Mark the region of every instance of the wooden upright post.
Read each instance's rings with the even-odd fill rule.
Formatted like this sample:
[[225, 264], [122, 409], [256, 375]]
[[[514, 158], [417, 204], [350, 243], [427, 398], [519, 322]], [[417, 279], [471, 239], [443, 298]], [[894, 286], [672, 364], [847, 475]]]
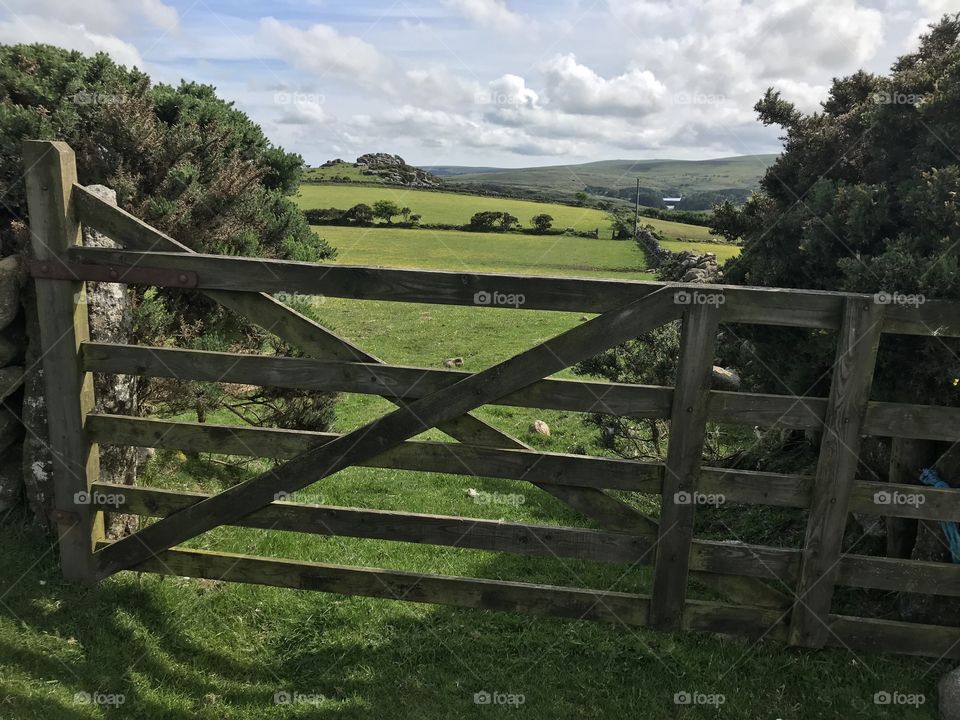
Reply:
[[[49, 446], [54, 463], [54, 520], [58, 529], [62, 571], [67, 581], [94, 582], [92, 555], [95, 543], [104, 536], [103, 513], [95, 510], [90, 493], [90, 485], [99, 479], [99, 458], [97, 446], [87, 440], [84, 431], [85, 416], [94, 408], [93, 377], [82, 370], [78, 355], [79, 344], [89, 339], [85, 287], [83, 282], [37, 279], [35, 283], [37, 312], [41, 331], [42, 363], [45, 380]], [[74, 152], [64, 142], [24, 141], [23, 149], [32, 251], [35, 260], [55, 265], [64, 262], [67, 249], [81, 243], [81, 229], [73, 215], [72, 194], [77, 178]]]
[[830, 609], [848, 513], [849, 502], [859, 460], [861, 432], [867, 409], [878, 347], [881, 338], [885, 306], [867, 296], [848, 298], [845, 302], [843, 318], [839, 333], [837, 352], [807, 525], [800, 575], [797, 587], [789, 634], [791, 644], [810, 647], [822, 647], [828, 638]]
[[[673, 398], [668, 448], [662, 494], [658, 541], [649, 622], [651, 627], [664, 630], [677, 630], [681, 627], [686, 596], [690, 549], [692, 540], [697, 488], [706, 429], [714, 350], [719, 319], [718, 304], [723, 296], [718, 292], [710, 294], [718, 303], [691, 304], [684, 316], [681, 337], [680, 357]], [[712, 299], [705, 291], [679, 290], [677, 296], [685, 293], [689, 302], [695, 302], [697, 298]]]

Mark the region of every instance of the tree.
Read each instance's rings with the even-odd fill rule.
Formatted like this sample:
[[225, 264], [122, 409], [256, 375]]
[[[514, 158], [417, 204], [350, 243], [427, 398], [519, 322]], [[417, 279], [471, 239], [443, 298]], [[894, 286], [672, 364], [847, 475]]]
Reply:
[[502, 213], [494, 211], [482, 211], [476, 213], [472, 216], [469, 224], [471, 228], [478, 230], [488, 230], [493, 229], [494, 225], [502, 219]]
[[550, 214], [542, 213], [534, 216], [531, 220], [533, 226], [537, 231], [544, 232], [548, 230], [552, 227], [552, 223], [554, 219]]
[[575, 194], [575, 199], [578, 205], [585, 205], [588, 200], [588, 196], [586, 192], [580, 191]]
[[374, 210], [368, 205], [364, 203], [359, 203], [348, 210], [345, 215], [348, 218], [354, 222], [361, 223], [370, 223], [374, 218]]
[[394, 216], [401, 214], [401, 208], [394, 202], [386, 200], [377, 200], [372, 207], [373, 216], [386, 222], [391, 223]]
[[[888, 77], [861, 72], [835, 80], [821, 112], [806, 116], [771, 88], [755, 107], [762, 123], [783, 127], [785, 149], [761, 182], [761, 189], [739, 209], [726, 202], [715, 210], [714, 229], [730, 240], [743, 240], [743, 252], [723, 269], [729, 283], [881, 293], [908, 298], [960, 298], [960, 162], [955, 154], [960, 138], [960, 15], [947, 16], [922, 37], [918, 51], [899, 58]], [[759, 390], [824, 393], [832, 361], [833, 338], [800, 330], [777, 330], [752, 327], [738, 332], [742, 342], [727, 350]], [[877, 399], [960, 405], [960, 388], [952, 383], [960, 374], [957, 341], [886, 335], [877, 366]]]
[[519, 219], [508, 212], [501, 212], [499, 222], [501, 230], [510, 230], [514, 225], [519, 226]]
[[412, 214], [410, 217], [410, 222], [414, 224], [418, 224], [421, 221], [422, 217], [420, 214]]
[[402, 207], [398, 213], [403, 217], [405, 223], [408, 221], [412, 211], [409, 207]]

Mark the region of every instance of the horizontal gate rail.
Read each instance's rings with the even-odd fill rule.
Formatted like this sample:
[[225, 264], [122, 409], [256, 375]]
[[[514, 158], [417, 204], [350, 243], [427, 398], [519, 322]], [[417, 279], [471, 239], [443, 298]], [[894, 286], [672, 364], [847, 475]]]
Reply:
[[[550, 485], [585, 487], [656, 494], [661, 493], [664, 463], [524, 450], [489, 448], [459, 444], [408, 440], [394, 448], [362, 462], [358, 466], [508, 479]], [[201, 423], [188, 423], [110, 415], [89, 414], [86, 429], [92, 440], [104, 445], [130, 445], [253, 457], [291, 458], [320, 441], [336, 439], [339, 434]], [[721, 494], [730, 502], [801, 508], [809, 506], [810, 477], [758, 471], [703, 467], [699, 489], [703, 493]], [[949, 495], [949, 491], [937, 490], [943, 495], [941, 512], [960, 513], [960, 499]], [[656, 537], [656, 530], [646, 532], [649, 537]]]
[[[673, 292], [725, 296], [721, 310], [722, 322], [830, 329], [839, 329], [839, 315], [846, 297], [872, 298], [844, 293], [758, 288], [738, 286], [620, 281], [579, 278], [378, 268], [202, 254], [126, 251], [98, 248], [71, 248], [68, 254], [74, 262], [120, 268], [135, 266], [190, 270], [198, 274], [198, 287], [210, 290], [243, 290], [271, 293], [283, 292], [357, 299], [476, 306], [485, 304], [487, 294], [497, 293], [524, 297], [517, 309], [604, 313], [669, 286]], [[929, 301], [917, 307], [891, 304], [883, 328], [884, 332], [960, 338], [960, 319], [952, 302]]]
[[[337, 536], [400, 541], [548, 557], [564, 557], [592, 561], [642, 566], [652, 564], [656, 537], [578, 528], [511, 523], [470, 518], [328, 506], [282, 501], [275, 501], [266, 507], [232, 523], [236, 526]], [[690, 550], [691, 567], [697, 570], [774, 580], [788, 583], [795, 580], [799, 559], [799, 551], [773, 547], [700, 540]], [[95, 486], [101, 506], [153, 517], [166, 517], [212, 496], [204, 493], [138, 488], [98, 482]]]
[[[87, 342], [80, 347], [85, 370], [100, 372], [326, 391], [362, 393], [405, 399], [417, 399], [474, 375], [469, 372], [393, 365], [321, 361], [312, 359]], [[546, 378], [497, 400], [492, 404], [644, 418], [669, 418], [674, 388]], [[717, 422], [802, 429], [822, 429], [828, 400], [823, 398], [722, 391], [709, 392], [708, 417]], [[960, 437], [960, 408], [880, 402], [870, 402], [863, 428], [870, 435], [945, 440]]]

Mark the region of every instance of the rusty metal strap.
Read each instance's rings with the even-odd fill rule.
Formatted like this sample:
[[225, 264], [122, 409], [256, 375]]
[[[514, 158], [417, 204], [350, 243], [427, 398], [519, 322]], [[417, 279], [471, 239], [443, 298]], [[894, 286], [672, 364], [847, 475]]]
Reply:
[[110, 282], [168, 287], [195, 288], [198, 284], [198, 275], [193, 271], [147, 267], [115, 267], [106, 265], [93, 265], [55, 261], [32, 260], [30, 266], [30, 275], [35, 278], [57, 280]]

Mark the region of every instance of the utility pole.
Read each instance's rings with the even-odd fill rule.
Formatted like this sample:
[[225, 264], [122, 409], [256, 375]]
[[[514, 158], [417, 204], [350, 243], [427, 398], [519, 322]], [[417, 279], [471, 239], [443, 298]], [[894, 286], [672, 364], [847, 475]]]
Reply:
[[640, 196], [640, 180], [638, 176], [636, 186], [635, 218], [634, 233], [634, 238], [638, 237], [639, 225], [639, 218]]

